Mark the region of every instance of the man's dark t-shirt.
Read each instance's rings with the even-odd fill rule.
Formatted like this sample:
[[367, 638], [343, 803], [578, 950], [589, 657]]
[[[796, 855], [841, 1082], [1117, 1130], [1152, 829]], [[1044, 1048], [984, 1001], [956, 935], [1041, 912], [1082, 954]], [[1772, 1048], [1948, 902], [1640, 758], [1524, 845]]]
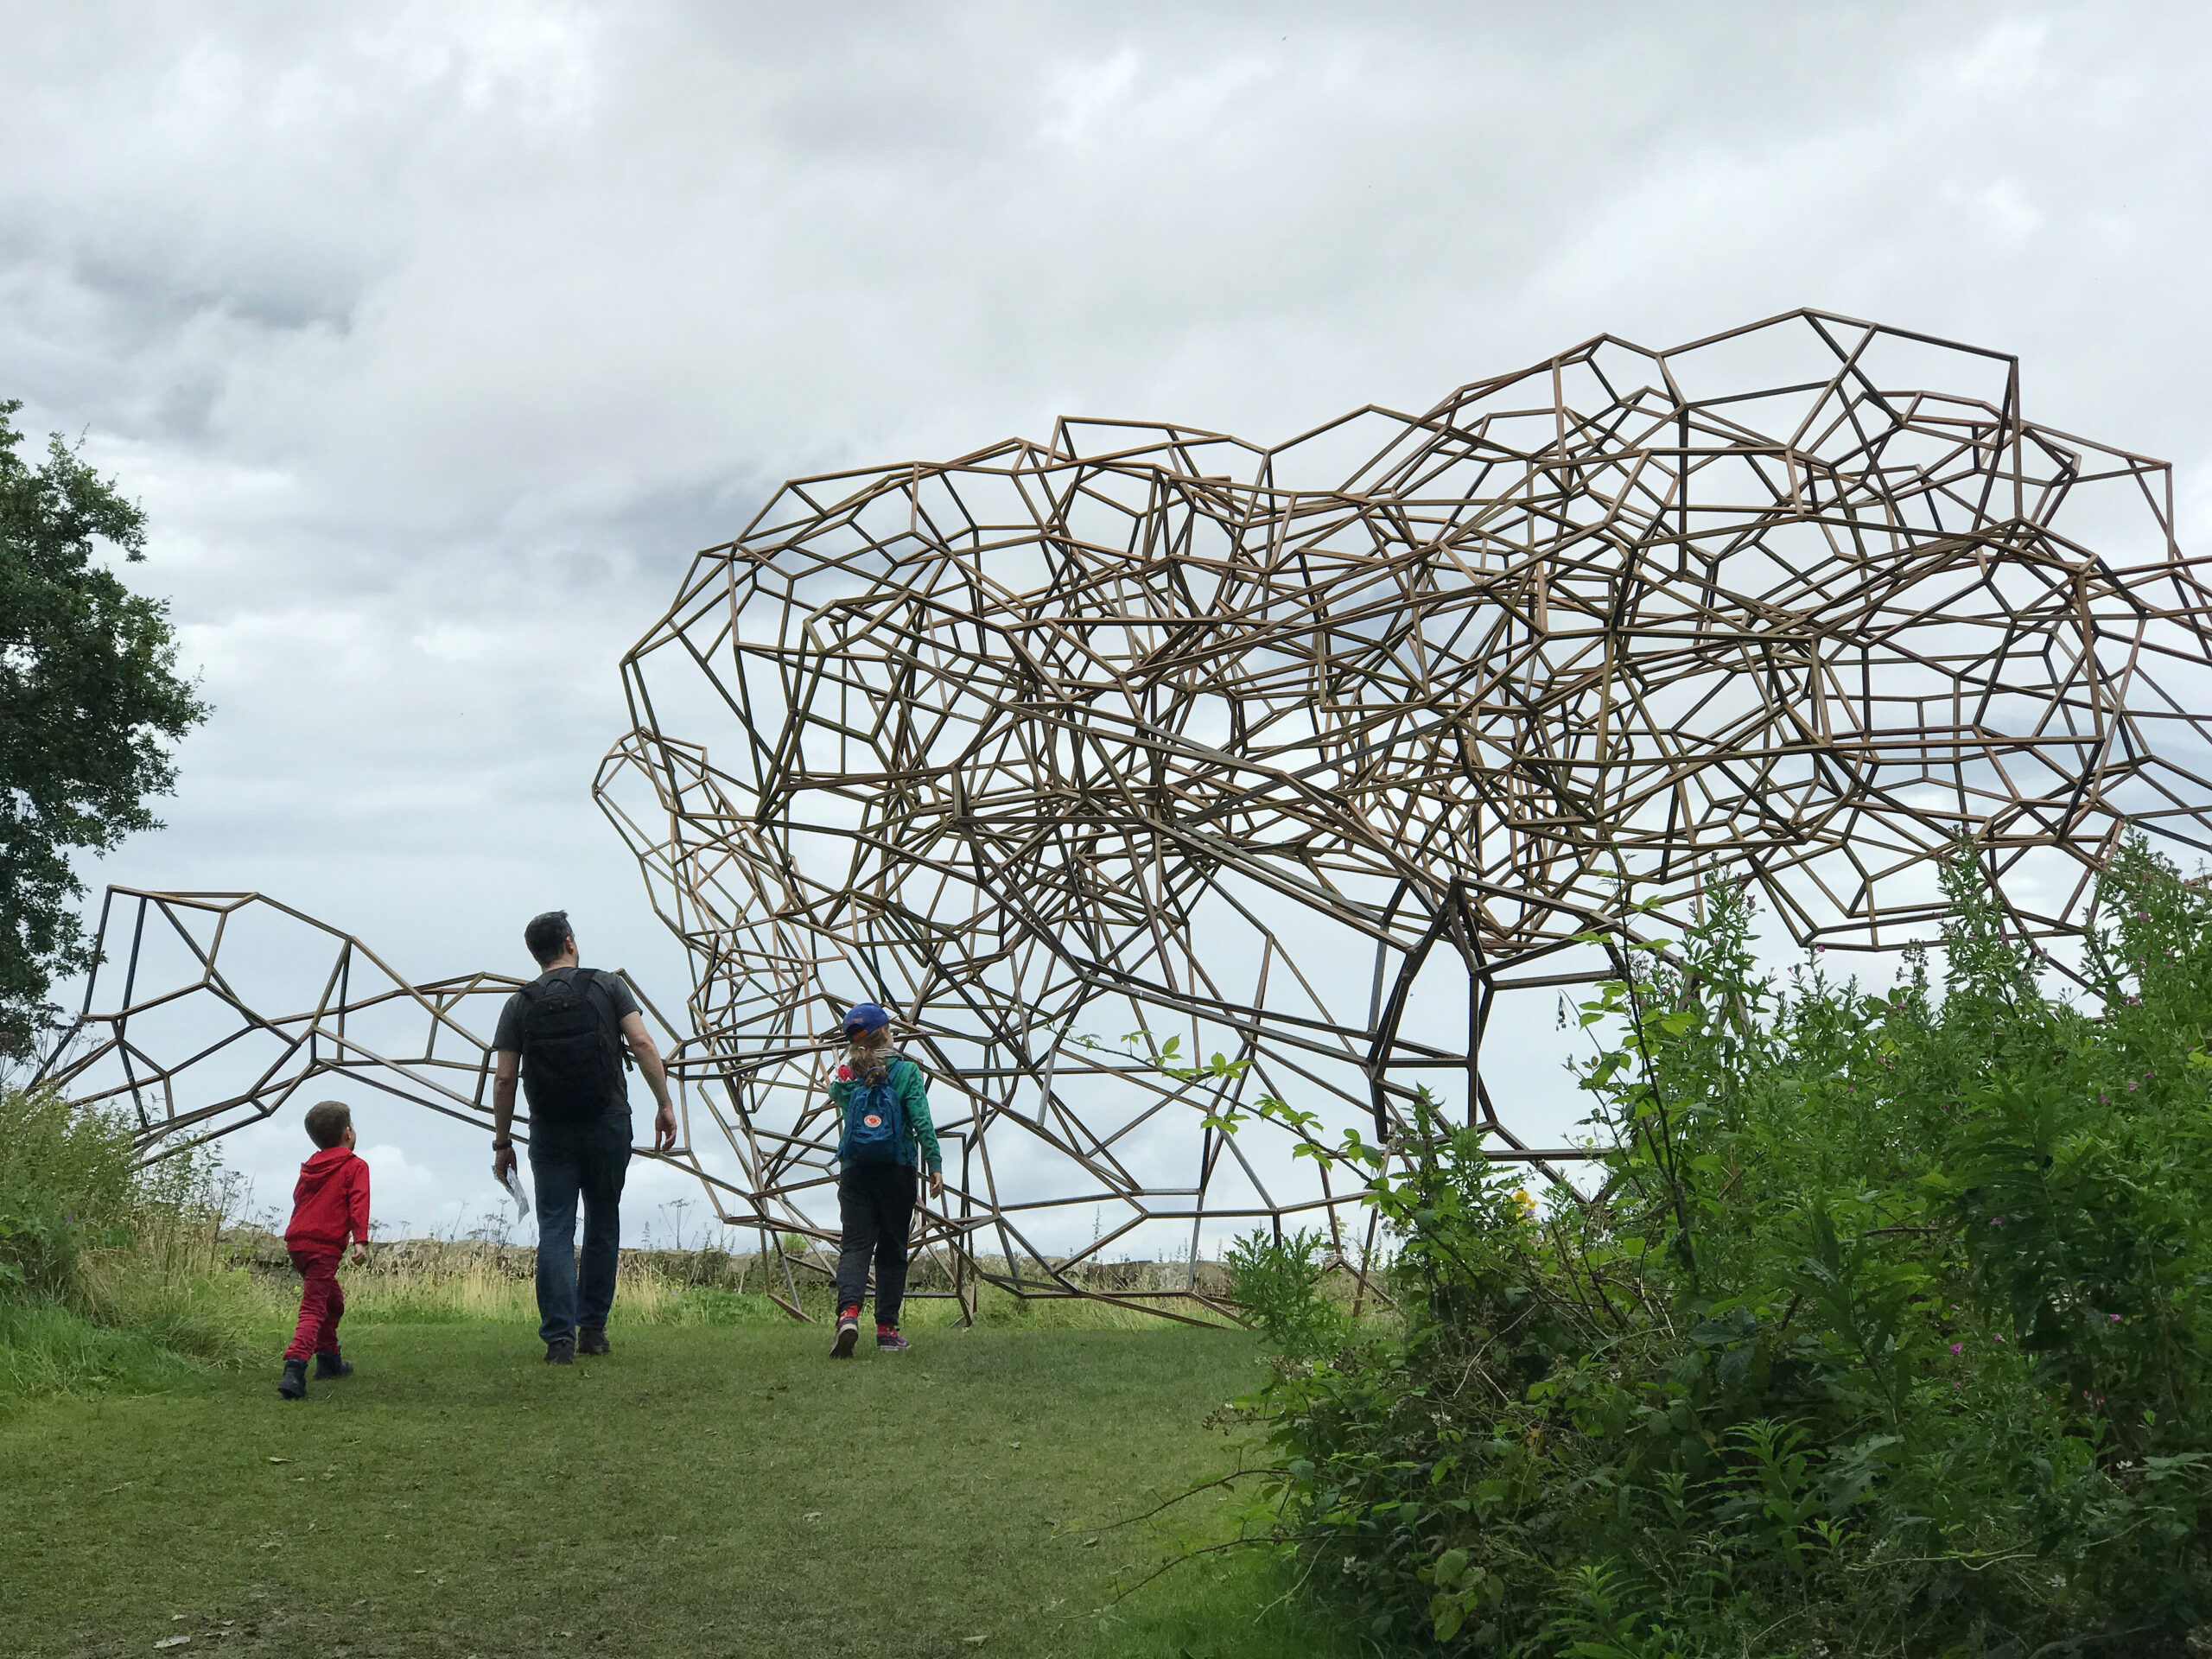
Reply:
[[[620, 1035], [621, 1020], [641, 1010], [627, 982], [612, 973], [565, 966], [542, 974], [538, 982], [582, 976], [586, 997], [607, 1020], [619, 1050], [626, 1053]], [[493, 1048], [521, 1055], [524, 1051], [523, 1028], [525, 1004], [520, 992], [512, 995], [501, 1011], [492, 1043]], [[617, 1096], [608, 1103], [608, 1112], [626, 1114], [629, 1109], [624, 1072], [617, 1071]]]

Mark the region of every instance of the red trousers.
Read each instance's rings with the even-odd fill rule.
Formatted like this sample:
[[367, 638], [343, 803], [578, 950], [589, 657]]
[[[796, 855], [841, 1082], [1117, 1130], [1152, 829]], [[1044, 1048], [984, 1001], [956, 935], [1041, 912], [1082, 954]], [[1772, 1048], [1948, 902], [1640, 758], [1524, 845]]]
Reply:
[[342, 1251], [294, 1250], [289, 1252], [293, 1264], [304, 1279], [301, 1308], [294, 1338], [283, 1357], [287, 1360], [325, 1354], [339, 1355], [338, 1329], [346, 1301], [336, 1275]]

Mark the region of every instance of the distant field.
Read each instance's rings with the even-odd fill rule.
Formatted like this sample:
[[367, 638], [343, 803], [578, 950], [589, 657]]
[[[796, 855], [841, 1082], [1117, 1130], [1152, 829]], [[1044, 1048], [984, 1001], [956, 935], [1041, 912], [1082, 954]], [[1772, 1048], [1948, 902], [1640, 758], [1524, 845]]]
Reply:
[[613, 1357], [549, 1369], [526, 1323], [363, 1324], [347, 1344], [360, 1372], [287, 1406], [267, 1373], [198, 1373], [166, 1392], [23, 1402], [0, 1420], [0, 1624], [8, 1652], [27, 1655], [538, 1656], [562, 1650], [645, 1656], [1249, 1655], [1338, 1651], [1282, 1606], [1254, 1619], [1282, 1590], [1272, 1565], [1215, 1558], [1184, 1567], [1105, 1613], [1115, 1591], [1184, 1548], [1228, 1535], [1233, 1500], [1209, 1494], [1141, 1526], [1109, 1526], [1233, 1465], [1237, 1449], [1205, 1416], [1256, 1379], [1253, 1348], [1241, 1334], [1183, 1328], [918, 1331], [912, 1353], [833, 1364], [821, 1328], [785, 1325], [622, 1326]]

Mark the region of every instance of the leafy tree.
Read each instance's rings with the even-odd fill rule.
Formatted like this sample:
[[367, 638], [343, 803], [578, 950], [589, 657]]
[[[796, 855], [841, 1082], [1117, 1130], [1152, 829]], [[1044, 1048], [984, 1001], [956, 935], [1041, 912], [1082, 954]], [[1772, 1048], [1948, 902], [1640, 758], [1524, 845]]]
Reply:
[[94, 954], [73, 906], [83, 889], [67, 861], [71, 849], [110, 849], [130, 832], [158, 827], [146, 801], [174, 788], [175, 772], [168, 746], [207, 716], [207, 707], [175, 671], [174, 636], [164, 602], [134, 593], [93, 557], [103, 542], [133, 563], [143, 559], [144, 513], [54, 436], [44, 465], [35, 467], [16, 452], [22, 437], [10, 423], [21, 403], [0, 401], [0, 1058], [22, 1057], [50, 1014], [44, 1000], [53, 976], [88, 968]]

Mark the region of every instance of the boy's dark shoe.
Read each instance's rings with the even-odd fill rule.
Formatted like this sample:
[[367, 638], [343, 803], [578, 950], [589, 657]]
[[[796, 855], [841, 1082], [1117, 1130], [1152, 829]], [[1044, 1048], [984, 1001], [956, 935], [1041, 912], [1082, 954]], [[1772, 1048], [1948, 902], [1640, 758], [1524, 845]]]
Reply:
[[574, 1361], [576, 1347], [575, 1340], [564, 1338], [547, 1343], [544, 1362], [549, 1364], [570, 1364]]
[[296, 1400], [303, 1397], [307, 1390], [306, 1362], [304, 1358], [288, 1358], [283, 1361], [283, 1376], [277, 1386], [278, 1394], [285, 1399]]
[[580, 1328], [576, 1340], [575, 1351], [580, 1356], [606, 1356], [611, 1354], [611, 1348], [604, 1329], [601, 1327], [584, 1326]]
[[318, 1380], [342, 1377], [352, 1375], [354, 1366], [337, 1354], [318, 1354], [316, 1357], [315, 1377]]
[[876, 1339], [880, 1351], [906, 1351], [911, 1348], [911, 1343], [901, 1335], [896, 1328], [879, 1325]]
[[849, 1314], [839, 1317], [836, 1335], [830, 1352], [833, 1358], [843, 1359], [852, 1357], [856, 1346], [859, 1332], [857, 1317]]

